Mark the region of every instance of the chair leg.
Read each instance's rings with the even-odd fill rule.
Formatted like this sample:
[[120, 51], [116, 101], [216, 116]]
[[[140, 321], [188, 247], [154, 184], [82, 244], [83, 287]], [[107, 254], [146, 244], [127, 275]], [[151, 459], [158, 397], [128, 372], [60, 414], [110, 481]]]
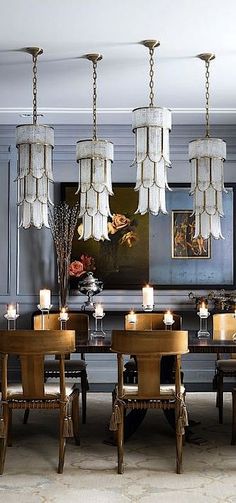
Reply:
[[72, 401], [72, 413], [73, 431], [75, 443], [76, 445], [80, 445], [79, 423], [79, 396], [80, 395], [76, 394]]
[[180, 404], [178, 403], [177, 402], [175, 411], [176, 417], [176, 473], [181, 475], [182, 471], [182, 460], [183, 442], [183, 437], [180, 425], [179, 426], [180, 412]]
[[218, 390], [217, 388], [218, 398], [219, 416], [219, 423], [222, 424], [223, 424], [223, 372], [219, 371], [218, 374]]
[[124, 406], [121, 404], [119, 404], [121, 419], [121, 421], [118, 425], [117, 440], [118, 460], [118, 474], [123, 474], [124, 470], [124, 465], [123, 461], [124, 453]]
[[58, 469], [58, 473], [61, 474], [63, 473], [64, 464], [65, 452], [66, 444], [66, 440], [64, 436], [64, 424], [65, 414], [64, 407], [61, 407], [60, 410], [60, 419], [59, 438], [59, 458]]
[[3, 438], [0, 438], [0, 475], [2, 475], [3, 474], [5, 461], [7, 444], [8, 430], [8, 424], [9, 410], [8, 405], [4, 404], [3, 407], [3, 415], [4, 427]]
[[236, 389], [233, 389], [232, 396], [232, 434], [231, 445], [235, 445], [236, 443]]
[[8, 415], [8, 427], [7, 442], [7, 446], [10, 447], [12, 446], [12, 410], [13, 409], [9, 408]]
[[88, 384], [87, 375], [86, 371], [85, 371], [81, 373], [81, 386], [82, 404], [82, 423], [85, 424], [86, 422], [86, 410], [87, 394]]
[[23, 421], [23, 424], [27, 424], [30, 411], [30, 409], [28, 408], [26, 409], [25, 409]]

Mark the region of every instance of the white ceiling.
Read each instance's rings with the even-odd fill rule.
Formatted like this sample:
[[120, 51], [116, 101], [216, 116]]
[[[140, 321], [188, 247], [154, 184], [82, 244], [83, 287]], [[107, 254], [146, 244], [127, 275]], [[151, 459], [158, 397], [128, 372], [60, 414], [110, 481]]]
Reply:
[[44, 113], [43, 123], [91, 123], [91, 63], [80, 57], [89, 52], [101, 52], [104, 57], [98, 68], [98, 93], [99, 121], [105, 123], [129, 123], [131, 119], [130, 109], [148, 104], [148, 51], [138, 42], [147, 38], [157, 38], [162, 42], [155, 55], [156, 67], [155, 78], [156, 104], [173, 109], [173, 123], [201, 123], [204, 119], [204, 63], [194, 57], [201, 52], [216, 52], [216, 60], [211, 63], [211, 93], [212, 123], [234, 123], [236, 116], [235, 90], [236, 86], [236, 38], [235, 34], [236, 4], [235, 0], [48, 0], [36, 1], [29, 0], [0, 0], [0, 123], [7, 124], [26, 122], [20, 115], [31, 110], [31, 57], [19, 49], [29, 46], [40, 46], [45, 50], [39, 61], [39, 111]]

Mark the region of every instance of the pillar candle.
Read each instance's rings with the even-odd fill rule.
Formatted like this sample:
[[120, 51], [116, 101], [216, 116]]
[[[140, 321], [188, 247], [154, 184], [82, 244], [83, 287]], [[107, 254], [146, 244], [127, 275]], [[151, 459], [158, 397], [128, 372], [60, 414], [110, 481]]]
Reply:
[[46, 310], [50, 308], [51, 304], [51, 291], [47, 289], [42, 289], [44, 290], [40, 290], [40, 308]]
[[143, 306], [148, 306], [153, 307], [154, 303], [154, 296], [153, 287], [150, 287], [148, 284], [147, 286], [142, 288], [143, 302]]

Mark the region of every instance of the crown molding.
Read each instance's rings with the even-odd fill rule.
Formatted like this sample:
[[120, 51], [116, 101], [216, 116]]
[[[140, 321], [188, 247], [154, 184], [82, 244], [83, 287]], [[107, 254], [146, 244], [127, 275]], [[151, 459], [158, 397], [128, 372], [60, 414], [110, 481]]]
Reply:
[[[38, 113], [41, 114], [91, 114], [92, 110], [91, 108], [60, 107], [38, 107]], [[0, 114], [32, 114], [32, 108], [22, 107], [0, 107]], [[133, 108], [98, 108], [96, 113], [103, 114], [128, 114], [132, 112]], [[173, 114], [205, 114], [205, 108], [172, 108], [171, 110]], [[210, 111], [211, 114], [236, 114], [236, 108], [211, 108]]]

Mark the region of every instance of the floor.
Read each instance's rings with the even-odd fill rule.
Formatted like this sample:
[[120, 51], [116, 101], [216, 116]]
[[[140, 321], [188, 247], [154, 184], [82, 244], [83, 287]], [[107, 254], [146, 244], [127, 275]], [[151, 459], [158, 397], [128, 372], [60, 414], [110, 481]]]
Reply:
[[116, 475], [116, 448], [102, 442], [108, 437], [107, 427], [110, 416], [110, 393], [89, 393], [88, 398], [88, 418], [87, 425], [81, 427], [81, 447], [77, 447], [70, 441], [67, 446], [64, 475], [56, 474], [57, 449], [56, 412], [31, 411], [29, 425], [22, 425], [22, 412], [15, 412], [13, 432], [13, 448], [8, 448], [4, 474], [0, 479], [0, 501], [7, 503], [90, 503], [94, 502], [109, 503], [169, 503], [216, 503], [220, 502], [229, 503], [236, 502], [236, 446], [230, 446], [231, 432], [231, 393], [225, 393], [225, 422], [223, 426], [218, 425], [214, 393], [188, 393], [187, 402], [191, 417], [201, 421], [201, 425], [194, 428], [196, 434], [208, 440], [205, 446], [186, 444], [184, 450], [184, 474], [175, 475], [175, 449], [174, 436], [161, 411], [149, 411], [142, 425], [125, 447], [125, 475]]

